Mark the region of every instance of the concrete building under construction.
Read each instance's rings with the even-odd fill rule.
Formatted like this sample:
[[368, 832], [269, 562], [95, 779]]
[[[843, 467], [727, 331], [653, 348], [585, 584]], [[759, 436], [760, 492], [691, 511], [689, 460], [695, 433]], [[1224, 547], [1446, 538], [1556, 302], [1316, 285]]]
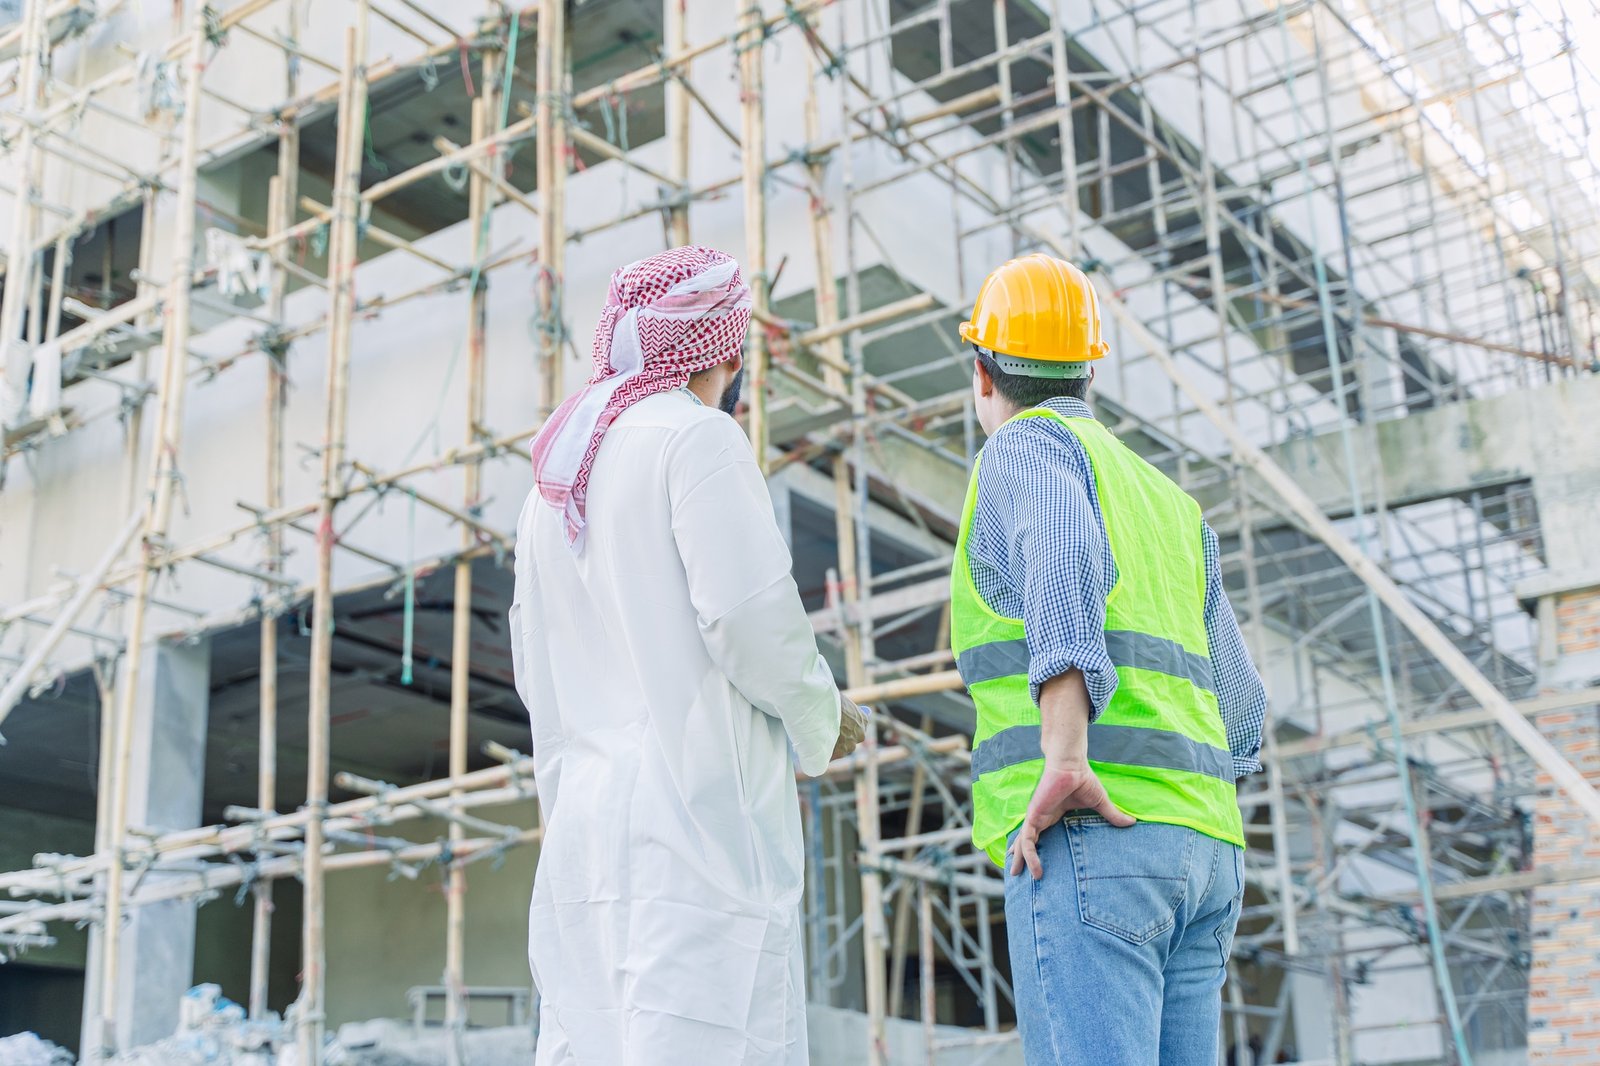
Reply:
[[744, 422], [762, 460], [815, 627], [844, 687], [881, 711], [867, 745], [800, 789], [810, 854], [804, 914], [815, 1063], [1019, 1063], [998, 871], [969, 844], [971, 707], [949, 656], [948, 567], [970, 464], [981, 442], [957, 326], [990, 268], [1036, 249], [1081, 263], [1096, 282], [1113, 345], [1093, 393], [1099, 418], [1196, 497], [1222, 540], [1224, 577], [1272, 699], [1261, 773], [1242, 782], [1249, 888], [1224, 995], [1223, 1045], [1231, 1063], [1600, 1063], [1600, 311], [1600, 4], [1579, 0], [574, 0], [173, 0], [0, 1], [0, 424], [0, 1037], [31, 1031], [93, 1062], [116, 1061], [198, 1023], [194, 1002], [304, 1066], [382, 1039], [431, 1063], [526, 1062], [538, 1018], [523, 947], [540, 836], [526, 712], [515, 693], [506, 627], [512, 530], [531, 481], [526, 444], [553, 406], [587, 376], [589, 339], [612, 268], [689, 240], [737, 255], [755, 292]]

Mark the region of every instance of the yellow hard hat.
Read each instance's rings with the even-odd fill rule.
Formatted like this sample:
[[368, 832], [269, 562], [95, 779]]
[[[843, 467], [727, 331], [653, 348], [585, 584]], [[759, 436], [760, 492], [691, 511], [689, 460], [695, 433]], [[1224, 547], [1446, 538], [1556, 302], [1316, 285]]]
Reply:
[[989, 353], [1004, 372], [1036, 377], [1069, 378], [1089, 376], [1088, 362], [1104, 357], [1110, 347], [1102, 340], [1100, 315], [1095, 288], [1081, 269], [1067, 262], [1038, 252], [1006, 263], [987, 277], [979, 292], [970, 321], [960, 324], [960, 337]]

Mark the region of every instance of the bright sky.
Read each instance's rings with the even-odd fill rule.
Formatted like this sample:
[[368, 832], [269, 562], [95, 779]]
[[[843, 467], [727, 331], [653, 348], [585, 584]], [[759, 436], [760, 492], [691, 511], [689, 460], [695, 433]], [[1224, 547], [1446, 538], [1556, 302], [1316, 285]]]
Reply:
[[[1600, 10], [1591, 0], [1505, 0], [1493, 8], [1483, 0], [1432, 0], [1442, 22], [1458, 34], [1481, 69], [1474, 76], [1477, 83], [1505, 80], [1504, 89], [1518, 113], [1595, 207], [1600, 209], [1600, 138], [1589, 124], [1600, 119]], [[1468, 124], [1476, 117], [1470, 100], [1436, 99], [1422, 111], [1468, 166], [1485, 178], [1503, 178], [1503, 168]], [[1432, 85], [1361, 3], [1352, 3], [1350, 25], [1387, 65], [1396, 84], [1409, 95], [1426, 100], [1465, 87], [1466, 82], [1444, 87]], [[1499, 196], [1496, 206], [1520, 229], [1543, 225], [1548, 204], [1532, 204], [1521, 193]], [[1502, 117], [1485, 112], [1486, 125]]]

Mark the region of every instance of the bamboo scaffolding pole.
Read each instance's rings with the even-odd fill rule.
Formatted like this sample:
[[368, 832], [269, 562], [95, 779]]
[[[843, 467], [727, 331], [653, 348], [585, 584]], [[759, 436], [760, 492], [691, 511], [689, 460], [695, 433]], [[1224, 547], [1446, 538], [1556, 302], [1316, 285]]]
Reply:
[[536, 73], [537, 96], [533, 121], [536, 129], [536, 182], [540, 199], [540, 268], [536, 286], [538, 312], [537, 343], [540, 416], [548, 416], [563, 399], [564, 280], [565, 214], [563, 190], [569, 147], [566, 116], [569, 105], [565, 89], [567, 78], [565, 11], [562, 0], [540, 0], [537, 30], [538, 63]]
[[[823, 382], [837, 394], [846, 395], [848, 368], [841, 339], [845, 331], [835, 329], [839, 321], [838, 294], [832, 247], [832, 225], [826, 199], [826, 166], [821, 158], [812, 156], [807, 165], [810, 203], [810, 222], [816, 278], [815, 288], [816, 344], [823, 362]], [[858, 597], [855, 550], [855, 512], [849, 466], [842, 453], [834, 457], [835, 515], [839, 584], [837, 591], [845, 618], [854, 617], [853, 607]], [[810, 144], [819, 141], [821, 134], [817, 95], [817, 73], [814, 51], [806, 49], [806, 93], [804, 109], [805, 136]], [[847, 622], [840, 640], [845, 655], [847, 685], [864, 684], [865, 670], [857, 625]]]
[[[154, 449], [151, 456], [149, 496], [143, 531], [146, 565], [139, 569], [127, 630], [125, 659], [114, 728], [115, 752], [108, 783], [112, 793], [106, 845], [116, 857], [124, 848], [131, 781], [133, 729], [147, 613], [155, 574], [148, 561], [169, 528], [177, 479], [183, 420], [191, 304], [191, 280], [194, 272], [198, 142], [206, 26], [205, 11], [196, 9], [191, 30], [172, 267], [166, 304], [168, 317], [164, 327], [164, 350]], [[105, 888], [105, 919], [101, 926], [99, 990], [99, 1034], [90, 1056], [106, 1057], [117, 1050], [122, 930], [124, 865], [120, 860], [110, 863]]]
[[[250, 864], [209, 863], [200, 875], [187, 868], [153, 886], [148, 881], [129, 900], [129, 907], [141, 907], [172, 900], [183, 900], [212, 895], [219, 890], [244, 883], [247, 879], [272, 881], [300, 875], [303, 859], [298, 855], [287, 855]], [[378, 848], [329, 855], [324, 864], [330, 872], [403, 862], [428, 862], [436, 860], [450, 845], [441, 839], [396, 850]], [[98, 917], [93, 901], [77, 899], [59, 903], [36, 905], [10, 915], [0, 914], [0, 936], [11, 928], [49, 921], [78, 922]], [[537, 842], [542, 834], [542, 828], [519, 831], [515, 837], [503, 834], [492, 837], [463, 840], [458, 853], [464, 861], [508, 847]], [[474, 797], [483, 804], [495, 805], [523, 798], [516, 790], [491, 790]], [[431, 816], [437, 807], [429, 803], [430, 810], [417, 807], [387, 815], [389, 822]], [[359, 822], [340, 832], [366, 832], [371, 823]]]
[[[731, 42], [737, 47], [738, 38], [750, 31], [752, 27], [742, 27], [733, 34], [686, 48], [680, 52], [574, 95], [571, 100], [571, 107], [576, 112], [609, 96], [622, 96], [667, 78], [671, 73], [686, 67], [696, 59]], [[756, 15], [762, 38], [785, 22], [798, 21], [836, 2], [836, 0], [802, 0], [787, 6], [778, 14], [761, 20], [759, 10]]]
[[[99, 685], [100, 726], [96, 775], [95, 853], [111, 853], [112, 806], [117, 789], [115, 774], [120, 691], [108, 681]], [[140, 499], [144, 412], [149, 393], [142, 388], [126, 398], [125, 437], [121, 476], [123, 509], [127, 514], [146, 514], [146, 502]], [[91, 934], [90, 947], [85, 963], [84, 998], [80, 1041], [87, 1057], [95, 1055], [100, 1045], [100, 1033], [103, 948]], [[158, 190], [148, 187], [144, 192], [141, 216], [138, 295], [129, 304], [147, 301], [152, 306], [156, 303], [156, 287], [149, 279], [153, 272]], [[141, 349], [133, 359], [135, 378], [141, 385], [147, 379], [150, 349]], [[121, 606], [113, 605], [109, 617], [118, 624], [125, 622]], [[153, 312], [146, 312], [139, 324], [154, 331]], [[104, 896], [108, 875], [102, 871], [98, 888]], [[108, 578], [104, 586], [109, 590], [116, 585]]]
[[[666, 133], [669, 144], [668, 179], [679, 191], [688, 189], [690, 168], [690, 96], [686, 83], [690, 73], [690, 63], [685, 63], [664, 79]], [[685, 50], [687, 16], [687, 0], [663, 0], [664, 46], [666, 55], [677, 55]], [[668, 213], [668, 243], [675, 248], [690, 244], [689, 202], [673, 204]]]
[[[260, 622], [257, 808], [263, 812], [273, 812], [277, 804], [278, 671], [278, 614], [266, 609]], [[264, 505], [269, 511], [283, 506], [284, 460], [283, 418], [287, 395], [287, 347], [266, 359], [265, 436], [266, 459]], [[260, 882], [253, 889], [249, 1017], [259, 1020], [266, 1016], [269, 987], [273, 906], [271, 882]], [[299, 129], [293, 122], [280, 125], [276, 174], [268, 185], [268, 232], [284, 229], [291, 223], [297, 198], [299, 166]], [[289, 279], [285, 249], [280, 246], [271, 252], [272, 266], [267, 312], [281, 330], [286, 322], [286, 304]], [[282, 573], [284, 556], [284, 524], [266, 527], [267, 569], [273, 573]], [[291, 56], [285, 52], [285, 90], [290, 99], [296, 95], [299, 68]], [[299, 0], [290, 0], [287, 10], [288, 37], [298, 36]]]
[[867, 1016], [867, 1062], [873, 1066], [884, 1066], [888, 1061], [885, 1013], [886, 1009], [885, 936], [883, 916], [882, 884], [877, 872], [881, 857], [880, 836], [878, 733], [876, 720], [869, 719], [861, 747], [861, 758], [855, 778], [858, 841], [860, 849], [864, 954]]
[[[1007, 0], [992, 0], [991, 7], [992, 22], [997, 59], [995, 63], [1000, 99], [1002, 129], [1015, 125], [1016, 117], [1014, 107], [1011, 61], [1005, 54], [1008, 46]], [[1000, 144], [1004, 166], [1005, 195], [1008, 202], [1016, 199], [1018, 162], [1014, 140], [1007, 139]], [[1013, 226], [1010, 236], [1012, 256], [1016, 254], [1020, 235]], [[1052, 51], [1059, 47], [1059, 41], [1052, 41]], [[1070, 122], [1070, 113], [1064, 121]]]
[[[414, 799], [447, 800], [453, 791], [461, 791], [466, 798], [458, 802], [467, 806], [499, 801], [485, 795], [515, 786], [518, 798], [529, 794], [534, 765], [531, 757], [519, 756], [510, 762], [471, 772], [459, 778], [444, 777], [396, 788], [380, 796], [365, 796], [329, 805], [323, 819], [330, 830], [342, 832], [363, 828], [382, 810], [392, 820], [423, 816], [407, 806]], [[245, 812], [252, 820], [239, 825], [211, 825], [165, 833], [126, 849], [129, 859], [140, 865], [155, 868], [163, 861], [170, 867], [302, 839], [309, 824], [318, 819], [309, 808], [269, 816], [254, 810]], [[44, 868], [0, 874], [0, 890], [10, 894], [65, 895], [81, 893], [79, 886], [114, 864], [114, 858], [104, 850], [87, 857], [64, 857]]]
[[358, 0], [356, 23], [345, 35], [331, 229], [328, 259], [331, 287], [327, 395], [318, 517], [317, 576], [313, 595], [308, 730], [306, 809], [312, 814], [306, 825], [302, 933], [302, 976], [296, 1037], [300, 1061], [310, 1066], [322, 1064], [326, 1004], [326, 892], [323, 854], [329, 778], [332, 642], [335, 621], [333, 587], [334, 518], [343, 492], [351, 332], [355, 303], [360, 164], [367, 99], [365, 75], [368, 11], [366, 0]]
[[[259, 630], [259, 693], [257, 806], [262, 812], [276, 809], [277, 693], [277, 616], [264, 611]], [[270, 885], [258, 884], [252, 888], [253, 898], [249, 1014], [254, 1020], [265, 1017], [269, 975], [272, 903]], [[283, 468], [282, 417], [285, 392], [283, 371], [275, 359], [266, 360], [266, 506], [281, 506]], [[286, 205], [282, 192], [286, 181], [280, 158], [280, 169], [269, 184], [269, 215], [281, 218]], [[272, 573], [281, 570], [283, 546], [282, 526], [268, 529], [267, 566]], [[274, 270], [270, 303], [278, 318], [282, 318], [282, 294], [287, 285], [287, 272], [279, 265]]]
[[1061, 159], [1062, 176], [1061, 207], [1068, 224], [1068, 250], [1076, 258], [1081, 252], [1079, 225], [1080, 210], [1077, 171], [1077, 152], [1070, 93], [1071, 80], [1070, 65], [1062, 12], [1063, 0], [1051, 0], [1049, 13], [1054, 97], [1059, 117], [1057, 136]]
[[[604, 85], [586, 91], [572, 100], [572, 108], [587, 107], [609, 94], [625, 93], [678, 72], [695, 58], [728, 43], [731, 38], [719, 38], [651, 64]], [[468, 162], [475, 153], [494, 151], [496, 146], [529, 136], [535, 126], [531, 117], [527, 122], [508, 125], [497, 140], [466, 147], [459, 156], [429, 162], [375, 184], [362, 194], [365, 202], [373, 202], [449, 167]], [[281, 118], [300, 120], [310, 108], [335, 102], [338, 86], [336, 82], [301, 100], [293, 100], [277, 110]], [[240, 24], [242, 19], [263, 8], [273, 0], [253, 0], [219, 19], [219, 29], [226, 30]], [[327, 221], [327, 216], [317, 216], [278, 234], [258, 240], [277, 242], [301, 237]], [[123, 83], [133, 76], [134, 67], [131, 63], [109, 77], [79, 92], [74, 100], [91, 90], [98, 91]], [[115, 202], [99, 211], [78, 214], [59, 233], [78, 232], [98, 214], [115, 213]], [[369, 82], [396, 73], [402, 65], [390, 60], [368, 70]], [[455, 51], [460, 41], [455, 40], [436, 46], [415, 62], [424, 62]], [[823, 8], [832, 0], [810, 0], [793, 8], [794, 18]], [[791, 17], [789, 12], [765, 20], [764, 28], [768, 33]], [[56, 106], [47, 114], [51, 121], [76, 111], [76, 104], [72, 107]], [[176, 58], [187, 46], [187, 40], [181, 38], [168, 47], [168, 58]], [[132, 194], [153, 175], [129, 184], [118, 196], [118, 201]], [[52, 244], [61, 234], [52, 232], [38, 247]], [[284, 41], [272, 41], [277, 45], [293, 52]]]
[[[450, 274], [460, 273], [457, 267], [421, 249], [414, 244], [378, 226], [369, 223], [362, 232], [365, 237], [388, 248], [403, 251]], [[309, 196], [300, 196], [301, 207], [315, 214], [331, 217], [331, 209], [319, 203]]]
[[[911, 920], [909, 889], [903, 885], [896, 898], [893, 930], [891, 940], [888, 1017], [899, 1017], [901, 1012], [906, 958]], [[901, 846], [901, 859], [914, 860], [919, 837], [939, 836], [921, 833], [927, 793], [927, 760], [918, 758], [914, 767], [910, 786], [911, 800], [903, 836], [894, 842]], [[919, 938], [920, 964], [925, 981], [932, 971], [931, 936], [931, 912], [926, 909], [926, 899], [919, 902], [920, 933]], [[934, 643], [939, 649], [949, 646], [951, 610], [947, 602], [942, 609]], [[942, 831], [956, 843], [965, 844], [971, 837], [965, 827], [954, 831]], [[927, 1005], [928, 989], [924, 987], [924, 1026], [931, 1030], [933, 1012]], [[918, 732], [925, 738], [931, 727], [931, 717], [924, 714]], [[941, 661], [951, 657], [942, 651], [936, 654]]]
[[[466, 554], [477, 545], [478, 530], [464, 523], [461, 532], [462, 559], [455, 565], [452, 616], [449, 727], [449, 774], [458, 778], [466, 773], [470, 701], [473, 582], [473, 563]], [[464, 1066], [467, 1017], [465, 988], [466, 870], [453, 860], [445, 870], [446, 944], [443, 981], [446, 991], [445, 1024], [449, 1037], [446, 1047], [449, 1066]], [[471, 445], [478, 440], [484, 412], [488, 280], [476, 269], [469, 299], [466, 345], [468, 354], [464, 444]], [[492, 134], [499, 120], [499, 51], [485, 51], [481, 67], [482, 90], [472, 105], [472, 139], [476, 141]], [[475, 171], [470, 178], [468, 223], [474, 264], [481, 263], [488, 253], [489, 224], [493, 211], [493, 184]], [[463, 511], [469, 513], [480, 504], [481, 459], [463, 465]], [[465, 825], [452, 820], [448, 831], [451, 844], [465, 839]]]
[[[743, 199], [744, 203], [745, 271], [752, 298], [752, 316], [759, 319], [767, 314], [771, 279], [767, 272], [766, 168], [765, 163], [766, 126], [764, 92], [764, 25], [759, 4], [751, 0], [740, 14], [740, 33], [736, 49], [740, 84]], [[747, 335], [745, 362], [750, 387], [747, 392], [748, 430], [757, 461], [764, 475], [768, 469], [768, 387], [769, 353], [765, 333], [757, 328]]]
[[[506, 762], [456, 777], [446, 777], [388, 789], [330, 805], [323, 820], [329, 834], [349, 834], [373, 826], [433, 815], [443, 804], [456, 811], [522, 800], [532, 795], [533, 759], [510, 752]], [[144, 868], [181, 871], [205, 859], [245, 852], [278, 852], [300, 840], [315, 819], [309, 809], [263, 816], [258, 812], [230, 810], [229, 817], [253, 816], [254, 820], [234, 825], [215, 825], [164, 833], [129, 851], [129, 858]], [[91, 914], [94, 901], [88, 897], [88, 883], [112, 862], [103, 850], [90, 857], [41, 857], [39, 868], [0, 874], [0, 890], [11, 895], [62, 896], [84, 909], [50, 911], [49, 920], [78, 920]], [[965, 737], [951, 736], [918, 742], [921, 752], [963, 760], [969, 757]], [[189, 897], [217, 886], [216, 874], [208, 874], [206, 879], [182, 890], [129, 899], [132, 907], [161, 899]], [[864, 756], [859, 752], [832, 762], [825, 772], [830, 778], [850, 778], [859, 771]], [[875, 759], [879, 767], [893, 766], [917, 757], [905, 745], [880, 748]], [[18, 921], [0, 914], [0, 933], [15, 927]], [[303, 848], [289, 856], [297, 868], [304, 858]], [[230, 864], [214, 864], [219, 874], [234, 869]], [[353, 787], [358, 778], [341, 774], [341, 779]]]
[[[358, 194], [361, 204], [374, 204], [401, 190], [458, 165], [465, 165], [478, 156], [495, 152], [533, 134], [536, 120], [532, 117], [505, 126], [494, 136], [464, 145], [454, 151], [433, 158], [367, 187]], [[331, 216], [320, 213], [276, 233], [253, 239], [248, 246], [260, 250], [267, 250], [276, 245], [310, 235], [320, 226], [330, 221]]]
[[[476, 145], [469, 145], [457, 150], [447, 158], [431, 161], [376, 184], [363, 193], [363, 200], [368, 203], [439, 172], [444, 166], [464, 165], [478, 169], [482, 165], [475, 157]], [[253, 247], [270, 249], [288, 240], [305, 236], [328, 221], [330, 213], [324, 210], [287, 229], [252, 239]], [[123, 315], [131, 315], [133, 311], [120, 308], [114, 314], [119, 317], [105, 316], [69, 334], [75, 346], [99, 332], [120, 324]], [[993, 95], [992, 91], [984, 90], [935, 109], [927, 115], [905, 120], [902, 125], [913, 126], [931, 116], [965, 108], [976, 102], [977, 98]], [[363, 304], [360, 311], [369, 313], [383, 307], [394, 306], [406, 299], [429, 294], [438, 290], [439, 284], [429, 284], [396, 298], [383, 298]], [[651, 205], [622, 215], [612, 221], [590, 229], [569, 234], [569, 239], [576, 240], [621, 223], [654, 212], [659, 206]], [[512, 139], [511, 134], [526, 136], [532, 124], [531, 120], [506, 129], [506, 135], [486, 144], [485, 152], [493, 153], [495, 146]], [[714, 195], [739, 179], [715, 183], [689, 194], [691, 199]], [[522, 194], [507, 183], [497, 180], [497, 185], [504, 193], [532, 211], [534, 207]], [[287, 339], [298, 339], [323, 326], [323, 322], [297, 328]], [[232, 357], [195, 372], [208, 374], [232, 365], [238, 358]], [[388, 241], [389, 245], [424, 255], [415, 245], [394, 239]], [[490, 270], [517, 260], [521, 256], [509, 255], [488, 265], [485, 269]], [[851, 137], [851, 142], [871, 136], [882, 136], [882, 132], [862, 131]], [[782, 166], [790, 159], [773, 159], [768, 166]], [[322, 285], [321, 279], [303, 274], [304, 279]], [[292, 117], [294, 110], [293, 105], [282, 112], [285, 117]], [[894, 397], [901, 402], [909, 402], [909, 398], [895, 392]], [[449, 265], [437, 260], [429, 260], [449, 271]], [[6, 450], [8, 455], [21, 445], [13, 445]], [[447, 282], [454, 283], [459, 270]], [[76, 424], [85, 424], [87, 420], [79, 419]], [[703, 48], [691, 52], [698, 55]], [[292, 271], [300, 269], [290, 264]], [[394, 67], [392, 62], [384, 67]]]
[[[836, 340], [850, 333], [864, 330], [909, 314], [914, 314], [937, 306], [938, 300], [931, 294], [923, 293], [893, 301], [873, 309], [856, 313], [845, 319], [836, 318], [827, 324], [820, 320], [815, 328], [796, 334], [793, 339], [796, 344], [809, 347]], [[835, 356], [839, 365], [849, 366], [842, 356]], [[837, 304], [833, 312], [837, 315]]]
[[[883, 884], [875, 864], [880, 855], [881, 821], [877, 723], [869, 719], [861, 749], [860, 769], [855, 780], [855, 807], [860, 856], [858, 860], [862, 911], [862, 945], [867, 1023], [867, 1061], [870, 1066], [884, 1066], [888, 1060], [887, 1031], [887, 935], [884, 918]], [[846, 331], [851, 421], [852, 444], [850, 468], [856, 476], [853, 493], [847, 494], [849, 479], [836, 489], [836, 506], [851, 505], [846, 512], [853, 530], [848, 543], [840, 542], [841, 572], [850, 572], [855, 605], [867, 621], [849, 634], [857, 652], [849, 661], [861, 672], [847, 680], [852, 690], [859, 692], [865, 679], [864, 663], [874, 654], [871, 617], [871, 529], [868, 511], [870, 501], [866, 457], [868, 404], [862, 351], [858, 331]], [[847, 147], [840, 156], [845, 247], [846, 321], [857, 320], [862, 313], [855, 247], [857, 194], [853, 152]], [[841, 85], [839, 95], [840, 135], [847, 135], [848, 89]], [[840, 54], [848, 54], [848, 20], [840, 16]], [[807, 33], [809, 43], [828, 54], [826, 47], [814, 33]], [[847, 80], [861, 93], [871, 95], [852, 74]], [[853, 557], [847, 565], [843, 557], [847, 549]]]
[[[816, 265], [816, 342], [824, 351], [824, 382], [836, 392], [845, 393], [849, 387], [845, 375], [850, 369], [844, 354], [842, 338], [850, 329], [840, 329], [831, 224], [826, 203], [826, 169], [820, 157], [808, 157], [813, 247]], [[850, 463], [842, 451], [833, 458], [834, 503], [839, 583], [837, 593], [845, 623], [840, 638], [845, 657], [847, 685], [854, 689], [866, 683], [865, 650], [855, 606], [859, 599], [860, 583], [857, 568], [856, 524], [860, 518], [852, 485]], [[806, 49], [807, 90], [804, 115], [807, 142], [816, 144], [821, 135], [817, 96], [817, 70], [814, 50]], [[876, 775], [875, 748], [864, 754]], [[871, 981], [872, 949], [866, 948], [869, 987]], [[874, 1031], [868, 1040], [878, 1040]], [[869, 815], [876, 820], [876, 809]], [[865, 934], [871, 935], [870, 923]]]
[[33, 676], [72, 627], [97, 592], [102, 589], [106, 574], [121, 557], [136, 533], [144, 526], [144, 513], [136, 511], [93, 567], [80, 578], [73, 596], [61, 609], [45, 634], [35, 641], [0, 691], [0, 725], [4, 722], [9, 713], [26, 694], [32, 682]]
[[427, 48], [433, 47], [436, 42], [417, 30], [408, 23], [374, 3], [371, 7], [371, 12], [387, 23]]
[[652, 168], [635, 158], [627, 151], [575, 125], [571, 125], [566, 132], [574, 144], [588, 149], [602, 156], [619, 162], [625, 166], [672, 189], [678, 189], [682, 187], [670, 177]]
[[[464, 509], [457, 508], [413, 488], [407, 490], [416, 500], [444, 514], [463, 526], [467, 540], [474, 544], [479, 537], [492, 542], [502, 550], [509, 551], [515, 546], [512, 538]], [[478, 465], [484, 456], [481, 450], [465, 453], [460, 465], [469, 470]], [[359, 460], [354, 460], [349, 464], [351, 468], [371, 480], [379, 479], [378, 473]], [[477, 403], [481, 410], [481, 397]]]
[[[904, 979], [911, 912], [909, 886], [903, 884], [894, 897], [894, 924], [891, 938], [887, 1017], [900, 1017], [904, 992]], [[912, 773], [910, 806], [905, 833], [909, 838], [920, 834], [926, 796], [926, 768], [919, 759]], [[913, 859], [915, 854], [914, 848], [901, 839], [902, 858]], [[931, 968], [932, 958], [921, 959], [925, 974]], [[919, 919], [925, 926], [931, 918], [924, 910]], [[924, 715], [922, 729], [925, 733], [931, 722]], [[930, 932], [925, 928], [920, 936], [927, 937]], [[962, 832], [963, 839], [970, 839], [970, 834]], [[925, 1024], [932, 1024], [925, 1014]], [[924, 997], [931, 994], [924, 988]]]
[[[356, 460], [350, 464], [368, 480], [345, 489], [345, 499], [363, 492], [384, 492], [419, 474], [484, 458], [504, 456], [508, 448], [532, 437], [539, 427], [532, 426], [466, 447], [454, 447], [432, 458], [386, 474], [380, 474]], [[253, 521], [180, 547], [167, 548], [155, 555], [153, 565], [164, 568], [214, 552], [246, 536], [277, 525], [292, 525], [317, 513], [320, 504], [316, 500], [270, 511], [257, 511]], [[43, 610], [58, 608], [77, 586], [73, 585], [63, 590], [27, 601], [0, 613], [0, 625], [12, 623]], [[481, 530], [501, 547], [510, 546], [510, 539], [493, 527], [440, 501], [418, 494], [418, 499], [454, 519]], [[112, 571], [102, 582], [103, 587], [112, 588], [136, 579], [145, 564], [134, 564]]]
[[[244, 883], [248, 879], [272, 881], [299, 875], [301, 863], [299, 856], [287, 856], [245, 865], [216, 863], [199, 875], [186, 870], [156, 886], [143, 886], [128, 902], [134, 908], [175, 900], [187, 900], [214, 895], [220, 890]], [[330, 872], [374, 866], [434, 861], [448, 845], [442, 840], [395, 850], [377, 849], [329, 855], [325, 865]], [[6, 928], [44, 922], [81, 922], [98, 918], [98, 911], [89, 901], [75, 900], [69, 902], [39, 905], [13, 915], [0, 915], [0, 937]], [[539, 828], [520, 832], [514, 839], [503, 836], [465, 840], [460, 851], [464, 861], [508, 847], [537, 842], [543, 833]], [[512, 797], [490, 797], [503, 802]]]
[[[50, 131], [57, 122], [77, 116], [92, 98], [103, 92], [134, 80], [138, 76], [139, 62], [133, 59], [119, 65], [31, 119], [24, 113], [19, 114], [19, 127], [30, 125], [40, 134]], [[266, 8], [277, 0], [245, 0], [241, 5], [217, 16], [216, 28], [223, 35], [246, 19]], [[188, 33], [179, 33], [165, 46], [161, 58], [169, 62], [180, 61], [193, 45]]]
[[[475, 174], [488, 181], [503, 195], [528, 211], [530, 215], [537, 217], [539, 213], [537, 205], [493, 168], [486, 166], [482, 161], [475, 158], [469, 158], [464, 162]], [[461, 146], [442, 136], [434, 138], [434, 147], [442, 154], [459, 151]], [[486, 267], [484, 273], [488, 272]]]

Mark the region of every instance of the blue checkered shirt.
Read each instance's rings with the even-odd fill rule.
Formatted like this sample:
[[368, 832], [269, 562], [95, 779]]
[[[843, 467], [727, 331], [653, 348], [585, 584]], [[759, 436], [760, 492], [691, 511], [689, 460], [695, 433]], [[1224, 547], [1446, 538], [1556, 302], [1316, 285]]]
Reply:
[[[977, 590], [995, 613], [1023, 620], [1030, 657], [1030, 683], [1035, 702], [1042, 683], [1075, 667], [1083, 673], [1096, 719], [1105, 710], [1119, 682], [1104, 640], [1107, 595], [1118, 580], [1089, 458], [1081, 442], [1071, 431], [1050, 419], [1032, 419], [1007, 422], [984, 445], [968, 553]], [[1256, 772], [1266, 704], [1266, 691], [1248, 654], [1221, 580], [1219, 541], [1208, 524], [1203, 527], [1207, 588], [1204, 613], [1216, 690], [1237, 777]], [[1061, 397], [1046, 406], [1065, 417], [1094, 417], [1086, 402]]]

